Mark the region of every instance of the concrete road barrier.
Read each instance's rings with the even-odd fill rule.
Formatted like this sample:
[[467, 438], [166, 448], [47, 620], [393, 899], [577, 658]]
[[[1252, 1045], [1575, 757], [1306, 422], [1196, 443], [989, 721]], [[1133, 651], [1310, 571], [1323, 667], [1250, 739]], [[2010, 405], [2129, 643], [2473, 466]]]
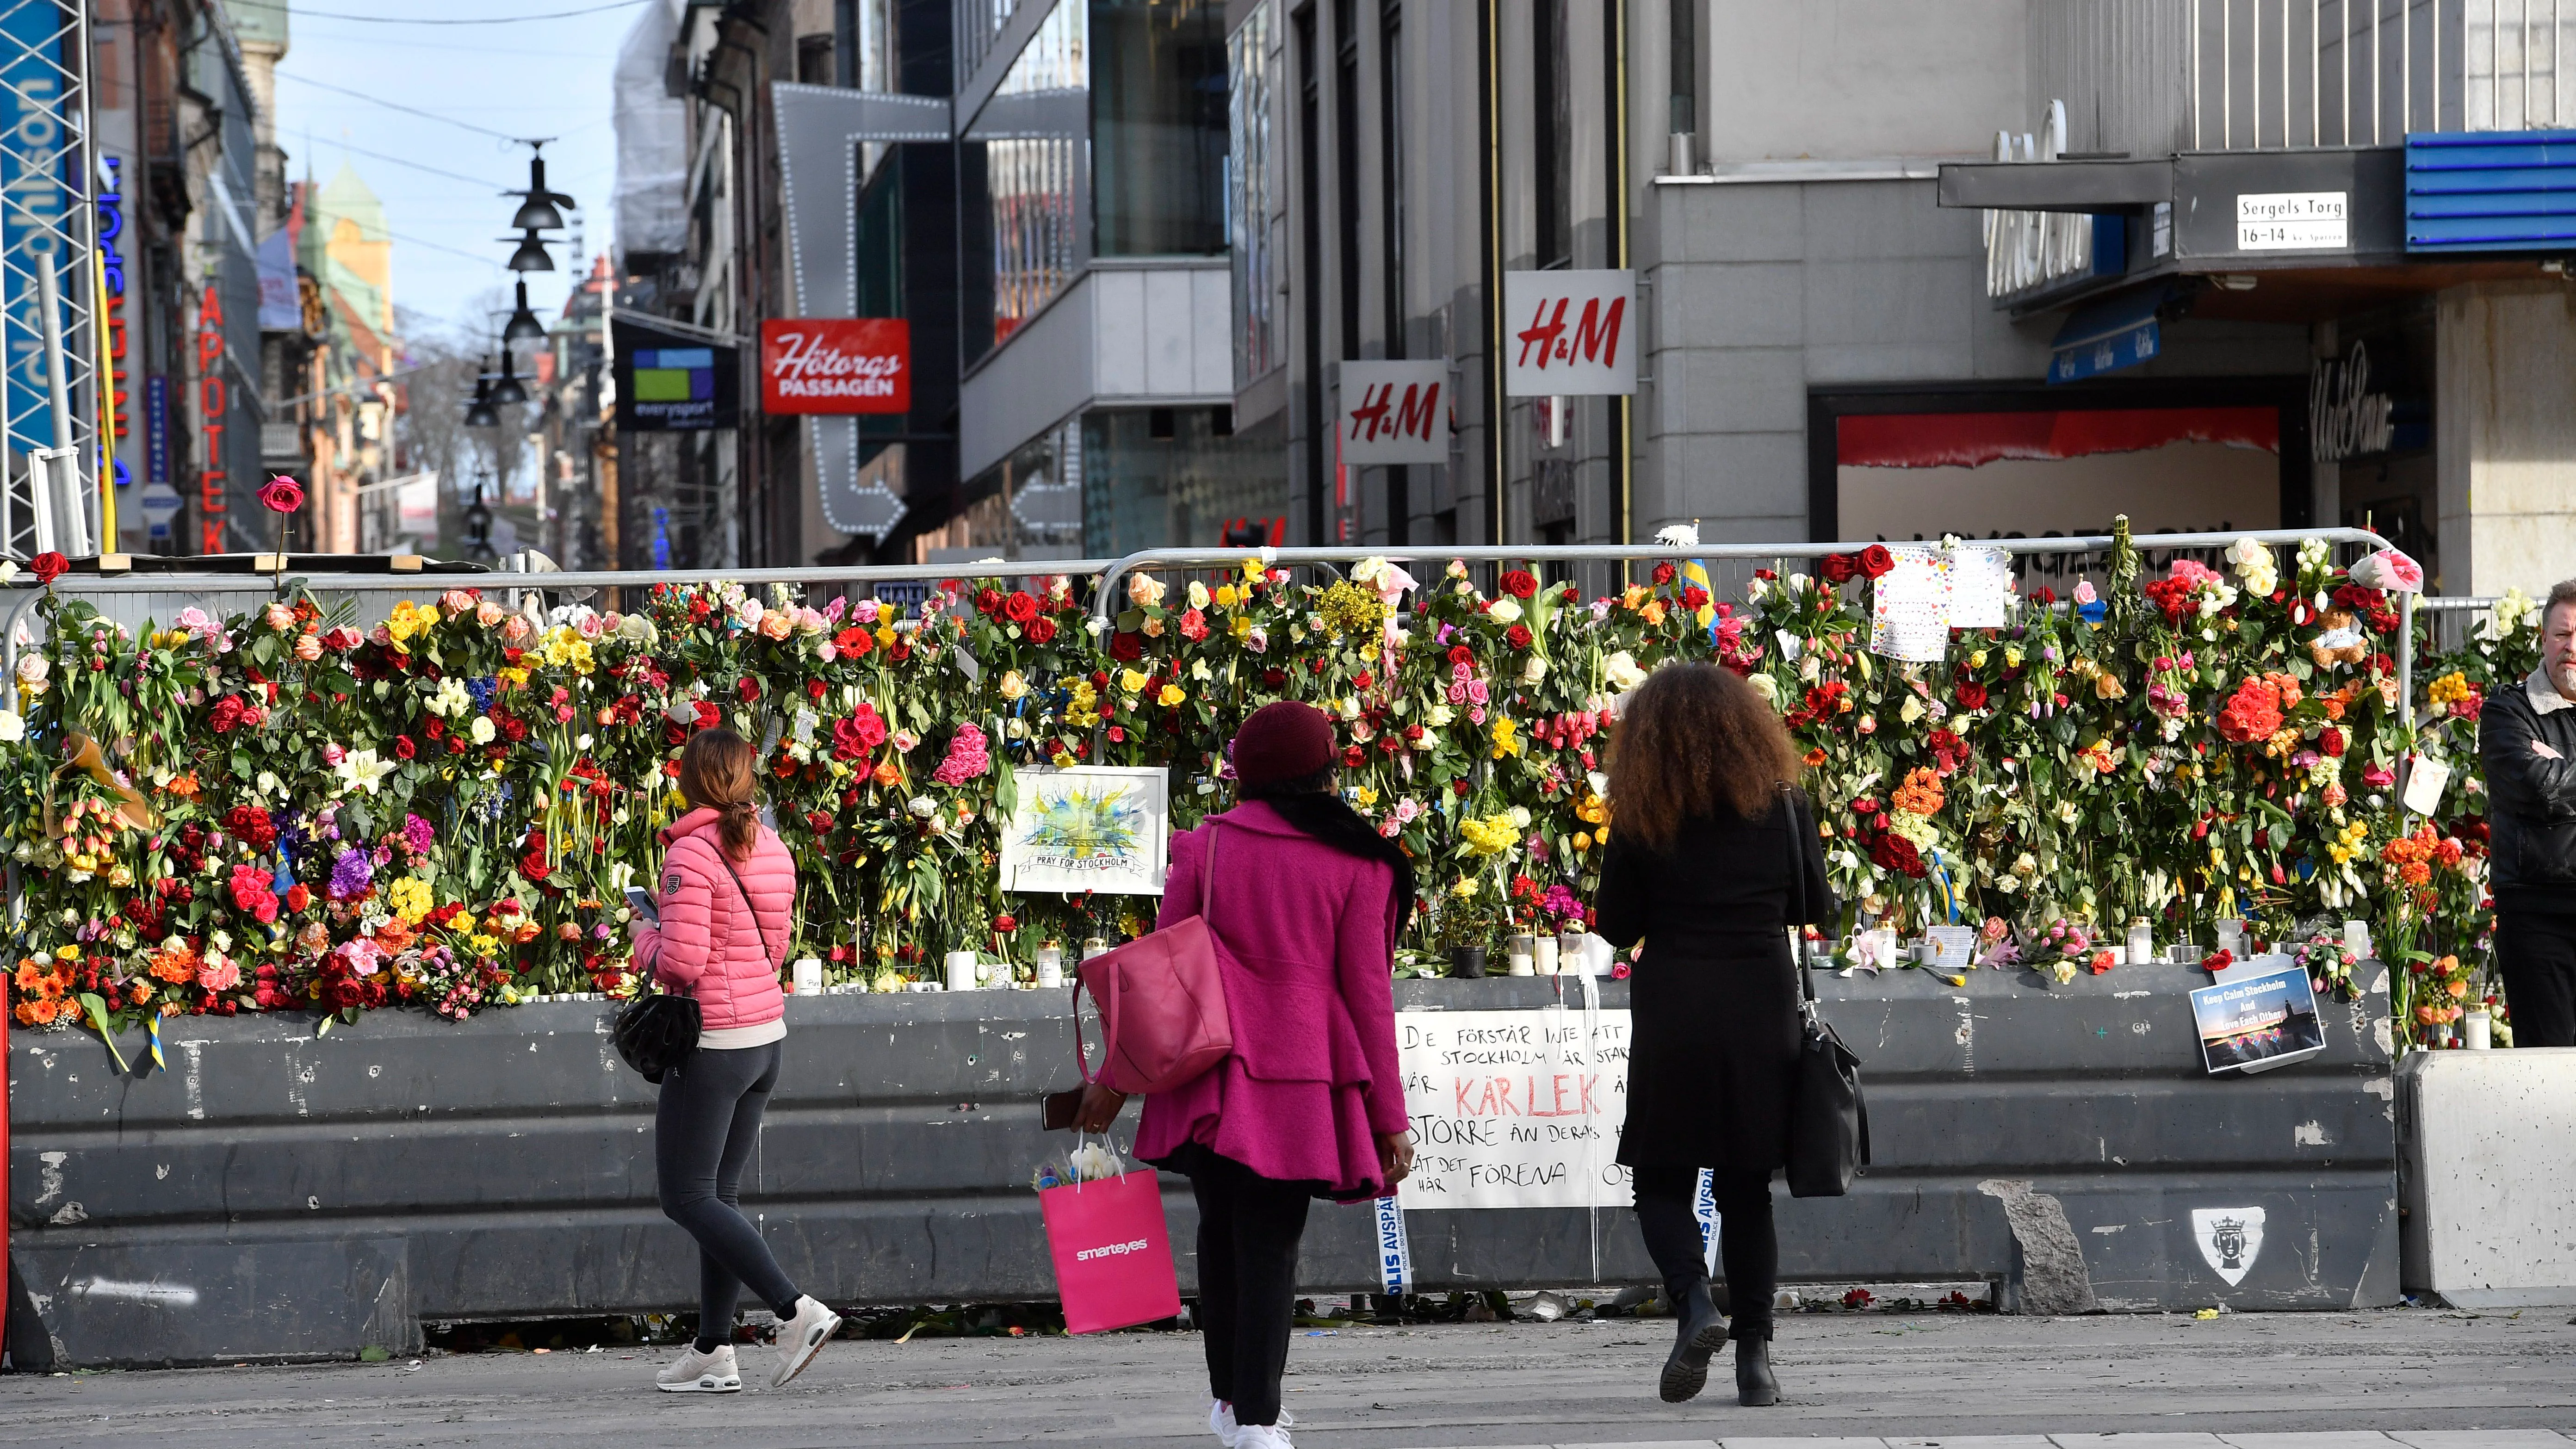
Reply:
[[2501, 1051], [2454, 1050], [2410, 1053], [2399, 1066], [2404, 1233], [2403, 1280], [2409, 1291], [2434, 1293], [2457, 1308], [2576, 1307], [2576, 1049], [2524, 1049]]

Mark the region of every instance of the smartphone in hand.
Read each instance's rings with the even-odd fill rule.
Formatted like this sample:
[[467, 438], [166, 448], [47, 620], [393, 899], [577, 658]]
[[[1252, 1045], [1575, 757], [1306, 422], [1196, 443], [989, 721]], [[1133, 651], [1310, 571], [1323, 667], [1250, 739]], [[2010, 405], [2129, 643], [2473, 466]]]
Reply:
[[652, 894], [640, 887], [631, 885], [625, 888], [625, 896], [631, 910], [646, 921], [658, 925], [658, 907]]

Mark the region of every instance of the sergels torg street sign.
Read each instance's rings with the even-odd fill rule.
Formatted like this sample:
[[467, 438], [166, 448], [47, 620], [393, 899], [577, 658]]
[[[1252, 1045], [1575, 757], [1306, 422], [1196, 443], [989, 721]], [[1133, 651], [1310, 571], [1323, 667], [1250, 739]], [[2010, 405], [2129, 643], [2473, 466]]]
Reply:
[[908, 320], [877, 318], [764, 319], [761, 334], [762, 409], [771, 414], [900, 414], [910, 412], [910, 353]]
[[1505, 276], [1505, 329], [1501, 342], [1508, 396], [1628, 395], [1636, 392], [1634, 272], [1629, 270], [1508, 271]]
[[1354, 466], [1448, 462], [1451, 453], [1447, 390], [1452, 364], [1446, 359], [1413, 361], [1343, 361], [1339, 367], [1339, 383], [1343, 433], [1341, 463]]

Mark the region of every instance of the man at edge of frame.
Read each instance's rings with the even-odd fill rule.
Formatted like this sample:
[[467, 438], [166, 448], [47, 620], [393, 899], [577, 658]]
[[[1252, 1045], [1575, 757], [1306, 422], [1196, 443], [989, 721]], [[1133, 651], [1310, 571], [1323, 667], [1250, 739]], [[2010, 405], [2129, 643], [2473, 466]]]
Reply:
[[2497, 912], [2496, 948], [2517, 1047], [2576, 1047], [2576, 578], [2554, 585], [2542, 609], [2541, 666], [2517, 686], [2499, 689], [2485, 703], [2480, 718], [2480, 750], [2489, 802], [2492, 892]]

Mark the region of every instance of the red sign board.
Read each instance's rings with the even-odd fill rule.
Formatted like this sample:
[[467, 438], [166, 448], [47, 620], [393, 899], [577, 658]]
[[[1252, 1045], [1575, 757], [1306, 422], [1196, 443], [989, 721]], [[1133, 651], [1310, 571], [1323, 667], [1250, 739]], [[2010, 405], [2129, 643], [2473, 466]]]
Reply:
[[761, 326], [762, 409], [770, 414], [900, 414], [910, 411], [910, 348], [908, 320], [875, 318], [766, 319]]

